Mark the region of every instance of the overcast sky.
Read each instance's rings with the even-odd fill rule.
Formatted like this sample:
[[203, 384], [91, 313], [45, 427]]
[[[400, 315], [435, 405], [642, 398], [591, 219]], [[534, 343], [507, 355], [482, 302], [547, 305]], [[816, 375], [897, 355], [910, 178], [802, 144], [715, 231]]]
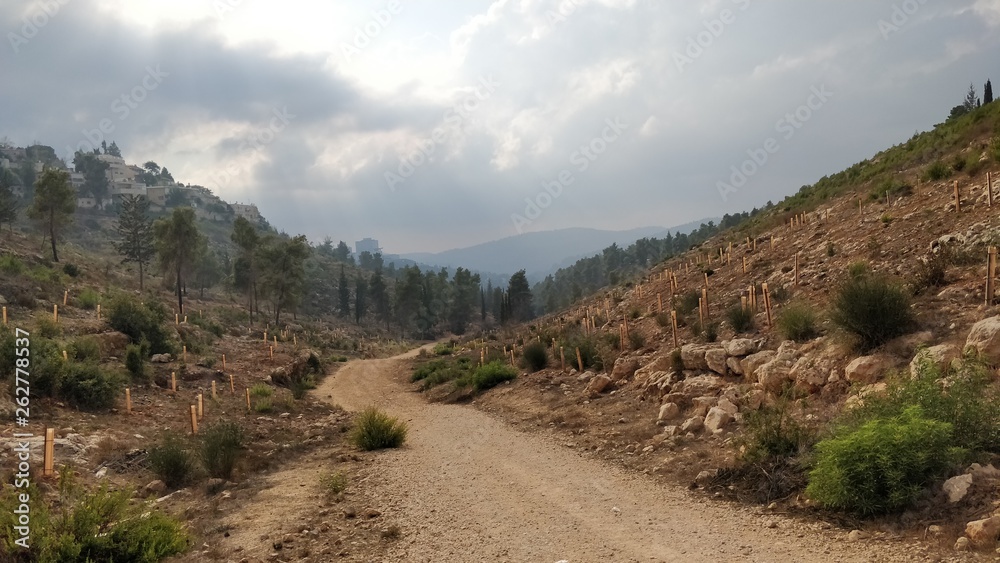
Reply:
[[276, 228], [314, 240], [378, 238], [387, 252], [440, 251], [530, 231], [582, 226], [613, 229], [676, 224], [748, 209], [784, 196], [941, 122], [973, 81], [980, 92], [987, 78], [997, 78], [1000, 0], [865, 1], [445, 0], [318, 2], [311, 0], [3, 0], [0, 6], [0, 70], [0, 134], [21, 147], [35, 141], [52, 146], [63, 158], [95, 139], [116, 140], [129, 163], [159, 162], [181, 182], [205, 185], [229, 202], [255, 202]]

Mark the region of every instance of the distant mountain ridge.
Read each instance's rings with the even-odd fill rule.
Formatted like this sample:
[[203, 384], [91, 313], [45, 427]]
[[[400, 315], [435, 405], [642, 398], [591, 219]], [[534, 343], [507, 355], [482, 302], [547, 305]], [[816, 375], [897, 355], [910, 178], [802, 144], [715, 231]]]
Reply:
[[585, 228], [571, 228], [549, 231], [525, 233], [464, 248], [454, 249], [438, 253], [416, 253], [400, 254], [400, 258], [441, 267], [462, 267], [475, 271], [494, 272], [509, 275], [521, 269], [526, 270], [530, 278], [540, 279], [558, 269], [572, 264], [578, 259], [595, 255], [612, 244], [627, 246], [642, 238], [651, 237], [664, 237], [667, 233], [687, 232], [712, 219], [705, 220], [669, 228], [653, 226], [620, 231], [614, 231]]

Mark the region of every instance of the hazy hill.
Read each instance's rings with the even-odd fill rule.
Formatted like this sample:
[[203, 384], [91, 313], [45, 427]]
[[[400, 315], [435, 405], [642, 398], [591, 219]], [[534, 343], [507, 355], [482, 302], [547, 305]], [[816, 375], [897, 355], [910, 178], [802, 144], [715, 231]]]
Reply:
[[474, 270], [510, 274], [522, 269], [526, 270], [533, 278], [542, 277], [565, 265], [571, 264], [580, 258], [596, 254], [612, 244], [629, 245], [642, 238], [664, 236], [667, 231], [676, 232], [696, 228], [700, 222], [667, 229], [663, 227], [647, 227], [621, 231], [612, 231], [584, 228], [574, 228], [521, 234], [469, 247], [450, 250], [439, 253], [414, 253], [399, 255], [405, 259], [437, 266], [460, 266]]

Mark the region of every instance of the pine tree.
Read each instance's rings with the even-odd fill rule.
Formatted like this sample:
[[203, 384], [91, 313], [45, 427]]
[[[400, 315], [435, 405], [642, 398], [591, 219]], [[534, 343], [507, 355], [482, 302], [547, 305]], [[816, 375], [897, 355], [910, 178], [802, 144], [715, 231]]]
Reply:
[[367, 310], [367, 296], [368, 288], [367, 283], [363, 276], [359, 273], [356, 278], [355, 291], [355, 316], [356, 324], [360, 325], [361, 322]]
[[243, 217], [239, 217], [234, 221], [231, 239], [241, 251], [234, 265], [234, 287], [246, 291], [248, 296], [248, 309], [250, 324], [253, 325], [254, 312], [257, 308], [257, 285], [259, 270], [258, 266], [261, 243], [259, 234], [247, 219]]
[[35, 190], [31, 206], [28, 210], [28, 216], [41, 224], [50, 238], [53, 257], [53, 261], [58, 262], [57, 245], [57, 239], [63, 227], [72, 221], [72, 216], [76, 208], [76, 200], [68, 172], [50, 168], [43, 171], [41, 176], [35, 181]]
[[350, 290], [344, 268], [342, 265], [340, 275], [338, 286], [339, 294], [339, 307], [340, 315], [347, 318], [350, 314]]
[[371, 297], [374, 307], [374, 312], [378, 320], [385, 323], [388, 331], [390, 321], [392, 317], [391, 303], [386, 284], [381, 272], [376, 272], [372, 277], [370, 284], [370, 291]]
[[154, 225], [154, 236], [162, 270], [169, 271], [175, 275], [176, 289], [178, 304], [178, 313], [183, 315], [183, 297], [184, 279], [187, 275], [196, 265], [204, 245], [203, 237], [197, 227], [193, 207], [176, 208], [169, 217], [157, 221]]
[[987, 80], [984, 88], [983, 103], [984, 105], [992, 102], [994, 98], [993, 97], [992, 88], [990, 80]]
[[526, 277], [525, 270], [520, 270], [510, 278], [507, 291], [509, 312], [510, 316], [513, 320], [521, 322], [531, 320], [534, 316], [531, 291]]
[[304, 234], [293, 238], [275, 242], [264, 248], [261, 254], [263, 264], [267, 264], [262, 273], [263, 288], [272, 304], [275, 314], [274, 321], [276, 325], [280, 322], [280, 315], [283, 310], [292, 308], [299, 304], [302, 297], [305, 278], [305, 262], [311, 250]]
[[0, 230], [2, 230], [2, 224], [5, 222], [9, 224], [12, 232], [14, 220], [17, 218], [19, 206], [17, 198], [13, 191], [13, 182], [14, 178], [13, 173], [4, 168], [0, 168]]
[[144, 274], [145, 268], [155, 256], [156, 250], [154, 242], [152, 221], [147, 217], [150, 202], [143, 196], [127, 195], [122, 200], [117, 229], [120, 240], [114, 243], [117, 252], [123, 256], [122, 263], [137, 263], [139, 271], [140, 290], [144, 289]]

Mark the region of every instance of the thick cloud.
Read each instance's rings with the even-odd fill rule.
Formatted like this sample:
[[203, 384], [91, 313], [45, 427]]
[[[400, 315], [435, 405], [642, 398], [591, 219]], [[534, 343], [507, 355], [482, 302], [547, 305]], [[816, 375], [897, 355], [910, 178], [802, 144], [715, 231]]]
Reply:
[[[365, 1], [345, 11], [294, 0], [277, 9], [272, 3], [232, 2], [233, 14], [213, 14], [208, 2], [183, 2], [159, 7], [113, 0], [64, 0], [57, 14], [41, 17], [38, 3], [16, 2], [0, 5], [0, 28], [8, 36], [0, 57], [7, 81], [0, 91], [0, 134], [21, 145], [40, 140], [63, 155], [102, 137], [116, 140], [130, 162], [158, 161], [182, 181], [206, 185], [230, 201], [255, 201], [276, 227], [318, 240], [327, 235], [348, 241], [374, 235], [389, 252], [440, 250], [529, 231], [579, 226], [623, 228], [655, 224], [665, 226], [749, 208], [780, 197], [940, 122], [973, 81], [979, 89], [994, 70], [1000, 12], [994, 1], [970, 0], [943, 5], [919, 0], [869, 2], [720, 0], [687, 3], [646, 0], [508, 0], [468, 2], [408, 1], [386, 18], [391, 2]], [[720, 196], [718, 186], [771, 139], [777, 148], [738, 189]], [[46, 21], [32, 34], [23, 21]]]

